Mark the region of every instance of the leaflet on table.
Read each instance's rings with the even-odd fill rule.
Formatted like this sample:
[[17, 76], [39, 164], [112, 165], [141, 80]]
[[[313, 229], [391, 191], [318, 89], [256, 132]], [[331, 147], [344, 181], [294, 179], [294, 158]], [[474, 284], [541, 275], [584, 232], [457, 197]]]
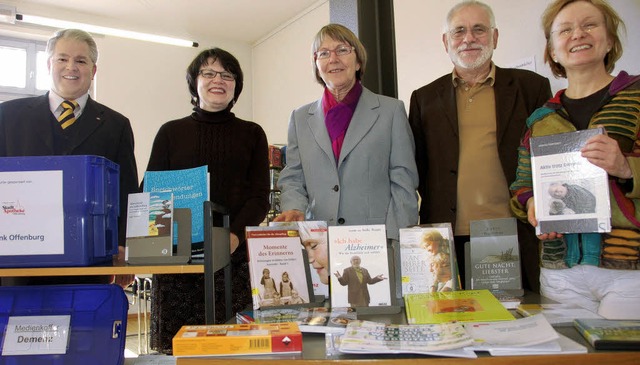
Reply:
[[468, 276], [469, 284], [468, 289], [483, 289], [507, 291], [514, 295], [523, 295], [518, 237], [516, 218], [503, 218], [502, 219], [470, 220], [470, 244], [468, 262], [471, 269]]
[[545, 350], [552, 351], [559, 351], [561, 347], [557, 344], [558, 334], [549, 323], [542, 314], [510, 321], [465, 323], [464, 327], [474, 340], [474, 344], [467, 348], [477, 351], [502, 350], [510, 350], [525, 349], [529, 346], [547, 344]]
[[[349, 353], [400, 353], [433, 354], [438, 351], [461, 349], [472, 344], [473, 340], [460, 323], [450, 323], [426, 325], [403, 325], [387, 324], [368, 321], [357, 320], [349, 323], [345, 332], [341, 339], [339, 347], [340, 352]], [[475, 357], [472, 352], [460, 351], [461, 357]]]
[[[192, 224], [192, 254], [201, 254], [203, 250], [204, 233], [203, 202], [210, 200], [208, 167], [206, 165], [194, 168], [178, 170], [156, 171], [146, 171], [144, 177], [144, 192], [172, 191], [174, 198], [174, 208], [188, 208], [191, 210]], [[177, 246], [177, 229], [174, 233], [173, 242]]]
[[450, 222], [445, 224], [422, 225], [418, 227], [404, 228], [399, 229], [399, 238], [401, 261], [401, 272], [402, 294], [415, 293], [423, 293], [452, 290], [458, 290], [457, 265], [452, 231]]
[[531, 163], [536, 217], [538, 221], [535, 233], [540, 234], [552, 232], [565, 233], [611, 232], [611, 217], [608, 178], [607, 172], [581, 156], [580, 150], [591, 137], [604, 133], [604, 129], [597, 128], [531, 138]]
[[389, 263], [387, 250], [386, 225], [365, 225], [361, 226], [329, 226], [330, 255], [331, 289], [331, 307], [348, 307], [391, 306], [391, 289], [389, 281]]
[[0, 200], [2, 204], [2, 227], [0, 227], [0, 255], [5, 256], [28, 255], [51, 255], [64, 254], [64, 232], [63, 181], [63, 170], [58, 171], [0, 171]]
[[311, 308], [302, 308], [296, 321], [299, 327], [302, 332], [321, 333], [344, 333], [346, 328], [349, 323], [357, 319], [357, 313], [355, 309], [350, 307], [342, 308], [336, 307], [332, 308], [318, 307], [313, 307]]
[[355, 308], [337, 308], [315, 307], [307, 308], [282, 308], [264, 309], [249, 311], [244, 311], [236, 313], [236, 323], [272, 323], [293, 322], [297, 323], [301, 332], [320, 333], [343, 333], [348, 323], [357, 319], [357, 313]]
[[516, 311], [523, 316], [532, 316], [538, 314], [544, 315], [548, 322], [553, 325], [560, 326], [572, 326], [575, 319], [580, 318], [603, 318], [597, 314], [576, 305], [572, 305], [557, 303], [550, 303], [548, 304], [522, 304], [517, 307]]

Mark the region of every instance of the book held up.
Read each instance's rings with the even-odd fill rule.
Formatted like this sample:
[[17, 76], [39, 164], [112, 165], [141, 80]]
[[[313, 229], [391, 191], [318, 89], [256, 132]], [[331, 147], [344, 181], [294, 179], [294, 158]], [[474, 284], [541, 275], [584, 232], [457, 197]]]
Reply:
[[567, 233], [611, 232], [611, 218], [608, 176], [605, 170], [591, 163], [581, 155], [580, 150], [591, 137], [604, 133], [604, 129], [596, 128], [531, 138], [531, 164], [536, 216], [538, 223], [536, 235], [552, 232]]

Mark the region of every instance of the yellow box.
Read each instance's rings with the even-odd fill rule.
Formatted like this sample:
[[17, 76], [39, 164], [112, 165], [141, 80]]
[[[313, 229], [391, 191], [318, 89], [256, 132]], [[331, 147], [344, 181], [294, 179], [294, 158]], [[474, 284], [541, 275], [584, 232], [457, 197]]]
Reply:
[[190, 356], [235, 355], [246, 355], [288, 353], [300, 353], [302, 349], [302, 334], [294, 321], [284, 323], [260, 324], [235, 324], [183, 326], [173, 338], [173, 355], [177, 357]]

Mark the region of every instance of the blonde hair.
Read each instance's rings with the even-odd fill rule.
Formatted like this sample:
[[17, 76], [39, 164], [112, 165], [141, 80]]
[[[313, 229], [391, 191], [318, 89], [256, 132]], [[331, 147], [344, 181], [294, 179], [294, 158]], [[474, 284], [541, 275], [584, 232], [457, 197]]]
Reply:
[[566, 78], [566, 70], [562, 65], [554, 61], [550, 52], [552, 45], [551, 28], [556, 17], [567, 5], [579, 1], [584, 1], [593, 5], [601, 12], [604, 17], [607, 35], [613, 42], [612, 48], [606, 55], [603, 61], [607, 72], [611, 73], [615, 67], [615, 63], [621, 58], [623, 51], [622, 44], [618, 32], [619, 28], [626, 32], [626, 28], [624, 22], [613, 8], [605, 0], [557, 0], [547, 6], [542, 16], [542, 27], [547, 41], [544, 54], [545, 63], [548, 63], [554, 76], [564, 78]]

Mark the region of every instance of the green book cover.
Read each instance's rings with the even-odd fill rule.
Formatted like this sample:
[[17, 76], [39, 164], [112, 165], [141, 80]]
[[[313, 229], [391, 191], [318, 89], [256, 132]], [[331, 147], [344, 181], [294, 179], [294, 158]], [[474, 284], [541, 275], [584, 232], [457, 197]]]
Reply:
[[580, 334], [597, 350], [640, 350], [640, 320], [618, 320], [596, 319], [591, 318], [589, 319], [576, 319], [573, 324]]
[[408, 294], [404, 296], [408, 324], [425, 324], [440, 323], [456, 321], [463, 322], [496, 321], [511, 320], [515, 319], [511, 313], [501, 304], [489, 290], [484, 289], [482, 290], [469, 290], [446, 292]]

